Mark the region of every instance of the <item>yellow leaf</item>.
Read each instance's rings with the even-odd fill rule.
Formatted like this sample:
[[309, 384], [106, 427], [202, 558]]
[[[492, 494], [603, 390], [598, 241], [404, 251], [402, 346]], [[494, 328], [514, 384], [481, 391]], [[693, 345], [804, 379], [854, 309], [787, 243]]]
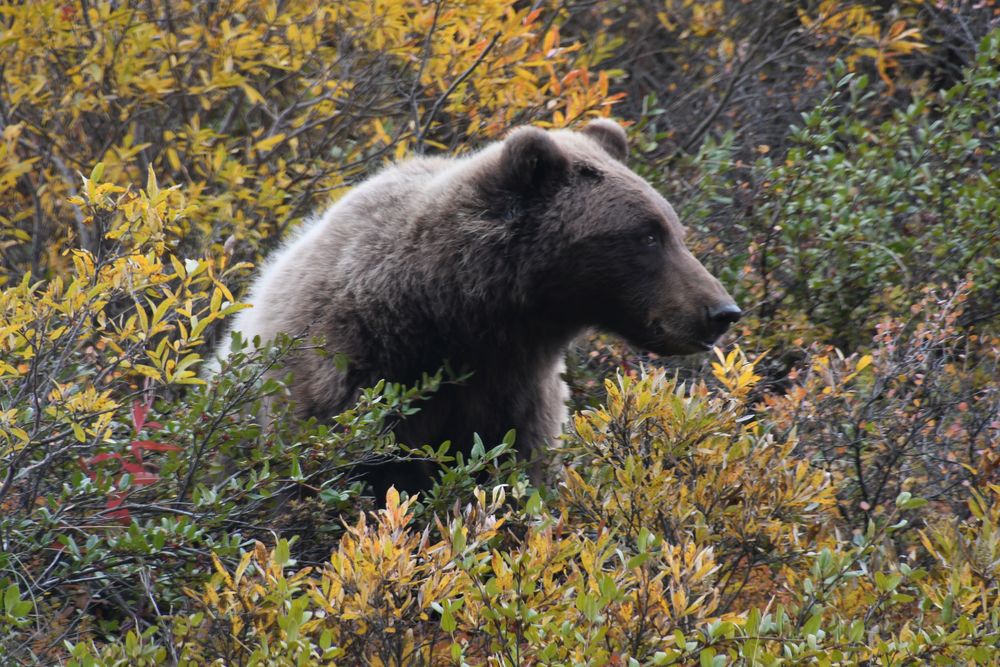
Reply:
[[285, 138], [285, 134], [281, 133], [279, 133], [261, 140], [257, 142], [253, 145], [253, 150], [260, 152], [266, 152], [275, 146], [281, 143]]
[[156, 200], [160, 193], [157, 181], [156, 175], [151, 164], [147, 164], [147, 177], [146, 192], [150, 199], [151, 200]]
[[86, 434], [83, 428], [76, 422], [72, 422], [70, 426], [75, 438], [80, 442], [85, 442], [87, 439]]
[[252, 103], [259, 104], [264, 102], [263, 96], [255, 89], [244, 81], [240, 83], [240, 87], [244, 92], [248, 100]]
[[859, 359], [856, 364], [855, 369], [858, 372], [868, 367], [872, 362], [872, 357], [870, 354], [866, 354]]
[[398, 512], [400, 497], [398, 492], [394, 486], [390, 486], [386, 494], [386, 512], [389, 516], [393, 516]]
[[171, 147], [166, 149], [166, 153], [167, 159], [170, 165], [173, 170], [178, 171], [181, 169], [181, 164], [179, 156], [177, 152], [174, 148]]
[[234, 583], [238, 585], [243, 575], [250, 564], [253, 552], [249, 551], [242, 556], [241, 560], [234, 573], [233, 578]]
[[232, 578], [214, 551], [210, 553], [210, 554], [213, 565], [218, 573], [222, 576], [228, 587], [232, 588], [235, 586]]
[[161, 381], [162, 376], [159, 370], [144, 364], [134, 364], [133, 366], [134, 370], [147, 377], [149, 377], [157, 381]]

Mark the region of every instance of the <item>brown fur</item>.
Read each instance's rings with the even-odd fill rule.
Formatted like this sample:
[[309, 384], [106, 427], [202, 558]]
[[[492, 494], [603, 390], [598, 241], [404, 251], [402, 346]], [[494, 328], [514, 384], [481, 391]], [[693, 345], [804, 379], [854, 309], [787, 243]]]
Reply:
[[[247, 337], [271, 338], [277, 333], [323, 335], [329, 351], [343, 353], [350, 361], [347, 372], [338, 370], [331, 356], [303, 353], [288, 362], [294, 378], [291, 392], [300, 414], [328, 417], [349, 406], [361, 389], [382, 379], [410, 383], [448, 363], [455, 372], [473, 374], [462, 386], [447, 386], [395, 429], [400, 440], [412, 445], [436, 444], [448, 439], [466, 451], [476, 431], [491, 445], [515, 427], [519, 453], [537, 461], [566, 418], [566, 389], [560, 375], [566, 344], [586, 327], [595, 326], [620, 334], [641, 347], [664, 354], [702, 351], [725, 330], [726, 323], [712, 320], [708, 312], [733, 300], [683, 245], [683, 229], [669, 203], [622, 163], [628, 152], [623, 130], [611, 121], [596, 121], [580, 132], [517, 128], [507, 139], [460, 159], [416, 158], [383, 171], [347, 195], [278, 252], [264, 268], [248, 298], [255, 308], [242, 312], [233, 326]], [[393, 470], [397, 486], [417, 488], [426, 483], [426, 470]]]

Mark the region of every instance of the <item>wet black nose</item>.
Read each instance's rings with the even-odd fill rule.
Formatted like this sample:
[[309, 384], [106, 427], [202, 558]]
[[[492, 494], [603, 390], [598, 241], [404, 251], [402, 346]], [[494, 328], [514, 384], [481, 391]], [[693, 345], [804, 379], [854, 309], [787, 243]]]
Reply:
[[708, 309], [708, 316], [713, 326], [722, 333], [732, 324], [736, 323], [742, 317], [742, 311], [736, 304], [731, 302], [713, 307]]

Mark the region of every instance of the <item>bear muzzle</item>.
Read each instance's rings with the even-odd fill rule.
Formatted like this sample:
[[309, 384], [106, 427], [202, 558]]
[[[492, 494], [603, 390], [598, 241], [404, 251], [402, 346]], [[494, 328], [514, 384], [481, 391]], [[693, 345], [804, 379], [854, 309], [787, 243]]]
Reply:
[[742, 316], [742, 311], [736, 303], [727, 299], [712, 306], [705, 306], [703, 323], [699, 326], [695, 341], [703, 351], [710, 350], [720, 338], [724, 335], [731, 325], [736, 323]]
[[730, 325], [734, 324], [739, 321], [742, 316], [742, 311], [736, 303], [730, 301], [719, 304], [715, 306], [706, 308], [706, 315], [709, 333], [712, 344], [727, 331]]
[[656, 317], [650, 318], [646, 340], [639, 345], [657, 354], [672, 355], [691, 354], [710, 350], [723, 334], [742, 317], [742, 311], [733, 301], [727, 300], [704, 308], [702, 317], [694, 316], [687, 326], [678, 327], [676, 319]]

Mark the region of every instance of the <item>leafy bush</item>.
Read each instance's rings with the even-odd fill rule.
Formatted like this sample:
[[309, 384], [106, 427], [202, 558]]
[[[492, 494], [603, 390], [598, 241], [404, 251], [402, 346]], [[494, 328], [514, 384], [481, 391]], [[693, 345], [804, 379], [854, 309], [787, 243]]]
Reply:
[[728, 141], [707, 143], [698, 161], [699, 195], [692, 199], [687, 182], [671, 184], [688, 219], [704, 220], [706, 252], [728, 253], [723, 273], [741, 284], [740, 296], [755, 316], [750, 322], [760, 340], [785, 344], [796, 337], [827, 340], [847, 350], [868, 342], [880, 312], [904, 316], [924, 288], [974, 275], [975, 289], [969, 321], [992, 318], [998, 293], [997, 218], [998, 159], [996, 149], [1000, 119], [1000, 36], [995, 32], [985, 37], [973, 66], [954, 87], [901, 108], [887, 107], [865, 77], [846, 74], [842, 66], [834, 75], [841, 78], [827, 101], [802, 116], [801, 125], [790, 130], [788, 153], [773, 158], [767, 153], [748, 166], [733, 158], [734, 146]]
[[[175, 625], [179, 661], [262, 664], [268, 660], [333, 659], [339, 656], [378, 664], [427, 664], [489, 657], [501, 664], [518, 665], [537, 660], [604, 663], [616, 655], [646, 660], [678, 641], [675, 633], [695, 632], [696, 647], [709, 640], [696, 633], [723, 616], [738, 596], [745, 595], [745, 571], [804, 558], [792, 536], [830, 510], [833, 495], [829, 476], [786, 456], [792, 443], [779, 444], [741, 418], [740, 392], [746, 393], [755, 380], [752, 367], [733, 354], [718, 373], [736, 389], [730, 398], [712, 397], [702, 385], [690, 395], [660, 375], [608, 384], [608, 407], [577, 415], [575, 436], [566, 445], [566, 458], [575, 461], [565, 486], [546, 503], [537, 493], [507, 500], [504, 487], [475, 491], [475, 502], [422, 531], [412, 526], [414, 498], [403, 502], [392, 490], [372, 526], [363, 514], [340, 540], [327, 564], [289, 574], [289, 544], [281, 541], [273, 552], [260, 545], [245, 554], [232, 573], [216, 560], [216, 574], [203, 589], [188, 592], [204, 608]], [[764, 506], [739, 491], [753, 481], [768, 499]], [[679, 495], [690, 501], [664, 506], [663, 499]], [[707, 480], [702, 474], [716, 468], [723, 477]], [[756, 543], [750, 560], [743, 551]], [[684, 639], [680, 653], [692, 654]]]
[[70, 4], [48, 0], [4, 9], [3, 74], [7, 91], [0, 165], [0, 236], [8, 283], [29, 270], [38, 278], [71, 271], [62, 249], [78, 247], [98, 256], [104, 230], [79, 207], [77, 173], [103, 162], [105, 180], [120, 187], [144, 181], [151, 168], [162, 182], [184, 186], [184, 213], [166, 221], [163, 241], [181, 256], [221, 255], [226, 239], [237, 256], [254, 258], [271, 247], [280, 233], [387, 159], [428, 148], [458, 150], [473, 140], [495, 136], [514, 123], [568, 124], [593, 113], [606, 115], [617, 96], [608, 93], [608, 75], [592, 70], [609, 48], [597, 40], [589, 48], [560, 38], [558, 13], [547, 5], [519, 10], [497, 1], [477, 3], [461, 11], [435, 3], [314, 2], [309, 0], [219, 3], [188, 1], [157, 5], [137, 1]]
[[928, 290], [908, 321], [882, 318], [870, 354], [845, 356], [837, 350], [815, 344], [808, 352], [807, 362], [783, 396], [766, 396], [767, 413], [777, 427], [798, 432], [800, 447], [816, 465], [841, 472], [838, 510], [844, 521], [862, 529], [873, 516], [884, 513], [891, 501], [901, 493], [918, 489], [924, 498], [941, 503], [935, 508], [946, 514], [963, 515], [969, 488], [982, 489], [998, 483], [996, 442], [1000, 439], [1000, 394], [996, 382], [1000, 368], [1000, 359], [995, 337], [967, 332], [958, 327], [971, 287], [967, 282], [953, 291]]
[[230, 568], [215, 558], [213, 576], [203, 586], [186, 590], [198, 611], [174, 617], [172, 642], [164, 646], [150, 635], [103, 647], [78, 643], [69, 664], [133, 664], [172, 652], [178, 664], [319, 664], [340, 659], [359, 664], [673, 664], [773, 664], [811, 660], [834, 664], [936, 660], [986, 665], [996, 654], [998, 628], [992, 603], [998, 596], [1000, 506], [988, 499], [1000, 495], [1000, 485], [972, 498], [969, 521], [937, 521], [919, 532], [908, 553], [897, 553], [894, 540], [908, 525], [901, 516], [919, 509], [925, 501], [907, 492], [896, 497], [893, 509], [855, 534], [840, 532], [834, 524], [834, 477], [790, 454], [794, 441], [780, 441], [743, 411], [744, 399], [756, 380], [753, 366], [736, 353], [720, 360], [715, 369], [726, 391], [712, 394], [703, 386], [685, 388], [660, 373], [608, 383], [607, 406], [578, 415], [565, 452], [572, 462], [565, 485], [547, 502], [536, 493], [508, 499], [502, 486], [475, 492], [472, 502], [424, 529], [414, 523], [415, 499], [403, 500], [391, 490], [383, 510], [350, 524], [326, 563], [301, 569], [291, 556], [292, 544], [281, 539], [272, 550], [259, 543]]

